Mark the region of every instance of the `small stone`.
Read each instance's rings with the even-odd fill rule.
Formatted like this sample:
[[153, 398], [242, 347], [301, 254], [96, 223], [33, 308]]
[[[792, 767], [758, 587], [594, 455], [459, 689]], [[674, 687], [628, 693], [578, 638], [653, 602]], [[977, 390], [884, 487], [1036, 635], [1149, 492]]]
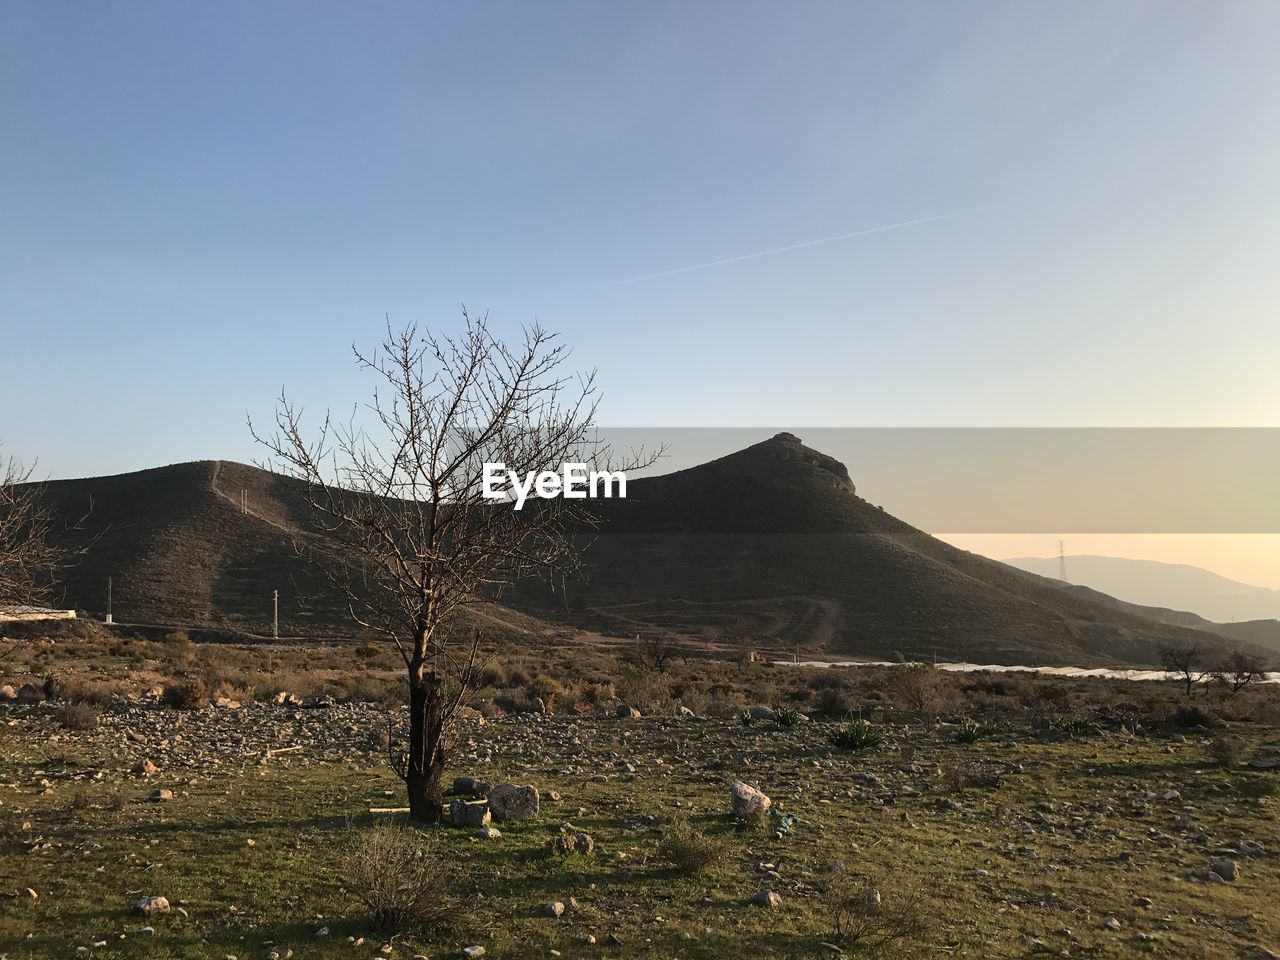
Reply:
[[482, 839], [496, 839], [502, 836], [501, 832], [498, 828], [488, 825], [476, 830], [476, 836]]
[[594, 840], [590, 835], [580, 832], [565, 832], [552, 839], [551, 847], [552, 853], [559, 856], [581, 855], [585, 856], [594, 853]]
[[148, 796], [148, 800], [152, 802], [164, 802], [172, 800], [175, 794], [170, 790], [157, 788]]
[[40, 899], [38, 894], [32, 887], [26, 887], [20, 892], [19, 896], [24, 899], [29, 899], [33, 901]]
[[545, 904], [542, 911], [547, 916], [557, 918], [561, 917], [565, 911], [565, 906], [563, 902], [558, 901]]
[[1153, 904], [1153, 901], [1147, 897], [1139, 896], [1132, 901], [1132, 906], [1137, 908], [1144, 909], [1150, 908]]
[[485, 947], [478, 945], [475, 945], [464, 948], [463, 953], [467, 960], [476, 960], [485, 956], [486, 952]]
[[1211, 874], [1215, 874], [1222, 880], [1226, 882], [1233, 882], [1237, 879], [1239, 871], [1236, 862], [1230, 859], [1222, 858], [1213, 860], [1210, 865]]
[[168, 899], [162, 896], [140, 898], [133, 904], [133, 911], [144, 916], [170, 912], [171, 908]]
[[751, 898], [751, 905], [760, 906], [772, 909], [781, 907], [783, 902], [781, 896], [771, 889], [763, 889]]
[[752, 719], [764, 721], [772, 721], [776, 719], [776, 713], [772, 708], [762, 705], [757, 705], [748, 708], [748, 713]]
[[637, 719], [641, 717], [640, 711], [626, 704], [619, 704], [616, 710], [616, 717], [624, 719]]
[[147, 776], [158, 772], [158, 767], [149, 759], [143, 759], [136, 764], [133, 768], [133, 773], [142, 776]]
[[1122, 925], [1118, 919], [1114, 917], [1108, 917], [1104, 924], [1107, 929], [1114, 931], [1120, 930]]

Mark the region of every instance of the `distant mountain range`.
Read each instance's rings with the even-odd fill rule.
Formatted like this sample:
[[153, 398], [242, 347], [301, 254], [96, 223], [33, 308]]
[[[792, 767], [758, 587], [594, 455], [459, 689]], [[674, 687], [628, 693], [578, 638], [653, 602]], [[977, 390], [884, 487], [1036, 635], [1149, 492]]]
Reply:
[[[1163, 645], [1199, 642], [1211, 659], [1239, 646], [1260, 653], [1249, 639], [1230, 639], [1201, 624], [1184, 623], [954, 548], [910, 526], [858, 496], [845, 466], [785, 433], [728, 456], [665, 476], [630, 479], [626, 500], [598, 501], [603, 527], [586, 553], [587, 581], [556, 595], [540, 584], [523, 584], [502, 599], [524, 622], [591, 632], [602, 638], [662, 634], [709, 646], [826, 657], [932, 657], [996, 663], [1097, 666], [1157, 664]], [[45, 495], [53, 510], [72, 521], [92, 509], [82, 528], [63, 534], [70, 541], [96, 536], [92, 551], [66, 577], [64, 602], [99, 614], [105, 611], [106, 579], [112, 576], [117, 622], [220, 627], [262, 633], [269, 628], [272, 590], [279, 589], [283, 632], [295, 635], [352, 634], [345, 608], [296, 556], [295, 541], [318, 542], [296, 483], [246, 465], [206, 460], [112, 477], [50, 482]]]
[[[1280, 591], [1238, 582], [1195, 566], [1106, 556], [1081, 555], [1066, 557], [1068, 582], [1090, 587], [1131, 603], [1187, 611], [1212, 621], [1223, 622], [1280, 619]], [[1056, 578], [1059, 570], [1059, 558], [1023, 558], [1004, 560], [1009, 564], [1042, 576]]]

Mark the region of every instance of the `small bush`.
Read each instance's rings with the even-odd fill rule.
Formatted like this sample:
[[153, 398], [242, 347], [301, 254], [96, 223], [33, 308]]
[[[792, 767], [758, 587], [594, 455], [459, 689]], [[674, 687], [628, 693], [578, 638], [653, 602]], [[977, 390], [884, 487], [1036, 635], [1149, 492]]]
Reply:
[[788, 707], [784, 707], [776, 710], [774, 719], [777, 726], [782, 729], [791, 729], [798, 725], [802, 719], [802, 715], [799, 710]]
[[1249, 777], [1238, 783], [1238, 790], [1242, 796], [1257, 799], [1274, 797], [1280, 794], [1280, 785], [1274, 777]]
[[210, 694], [207, 684], [199, 678], [172, 682], [165, 687], [161, 698], [165, 704], [173, 709], [188, 710], [198, 709], [208, 702]]
[[404, 827], [382, 826], [353, 832], [348, 842], [344, 866], [344, 879], [347, 890], [365, 904], [373, 929], [393, 931], [441, 926], [452, 918], [459, 904], [450, 894], [449, 882], [456, 866], [442, 851], [440, 838]]
[[1212, 729], [1222, 726], [1220, 720], [1210, 711], [1197, 705], [1180, 705], [1169, 718], [1168, 723], [1172, 728], [1185, 729], [1197, 728]]
[[723, 860], [725, 855], [723, 848], [713, 839], [696, 830], [685, 819], [677, 819], [669, 825], [659, 845], [659, 855], [674, 866], [679, 872], [690, 875], [700, 874]]
[[851, 750], [858, 752], [875, 749], [882, 745], [884, 736], [867, 721], [861, 719], [853, 721], [846, 722], [830, 732], [827, 737], [829, 743], [838, 748]]
[[953, 736], [954, 741], [961, 744], [971, 745], [995, 735], [999, 732], [999, 727], [990, 721], [976, 720], [972, 718], [965, 718], [960, 724]]
[[920, 939], [929, 929], [919, 893], [912, 892], [883, 898], [880, 892], [841, 867], [831, 873], [823, 889], [821, 899], [830, 919], [834, 938], [871, 950], [878, 950], [896, 941]]
[[86, 731], [95, 728], [100, 716], [100, 710], [96, 705], [82, 701], [72, 701], [60, 705], [55, 714], [55, 720], [65, 729], [75, 731]]
[[1239, 766], [1244, 760], [1244, 746], [1238, 738], [1225, 736], [1214, 736], [1209, 743], [1209, 749], [1210, 757], [1217, 766], [1229, 769]]
[[176, 630], [165, 635], [162, 641], [166, 646], [176, 649], [185, 649], [191, 646], [192, 642], [190, 637], [185, 630]]

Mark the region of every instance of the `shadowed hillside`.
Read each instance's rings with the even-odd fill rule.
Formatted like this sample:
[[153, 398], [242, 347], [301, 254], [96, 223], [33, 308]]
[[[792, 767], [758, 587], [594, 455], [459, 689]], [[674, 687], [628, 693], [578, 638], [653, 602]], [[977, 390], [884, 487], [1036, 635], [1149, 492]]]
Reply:
[[[588, 581], [557, 595], [540, 585], [524, 585], [504, 599], [518, 610], [614, 636], [668, 634], [714, 646], [737, 645], [780, 653], [798, 648], [820, 656], [931, 657], [989, 662], [1093, 665], [1157, 662], [1163, 643], [1199, 641], [1206, 649], [1230, 642], [1212, 634], [1155, 621], [1002, 564], [961, 551], [920, 532], [858, 496], [845, 466], [785, 433], [737, 453], [669, 476], [631, 479], [626, 501], [598, 501], [603, 526], [587, 553]], [[306, 508], [292, 483], [252, 467], [228, 462], [198, 462], [112, 477], [51, 483], [47, 497], [64, 518], [93, 512], [75, 537], [97, 536], [95, 548], [66, 579], [66, 602], [98, 613], [105, 610], [106, 577], [115, 577], [115, 619], [120, 622], [223, 626], [263, 632], [269, 628], [272, 590], [280, 589], [282, 633], [352, 633], [345, 609], [297, 557], [294, 539], [305, 535]]]

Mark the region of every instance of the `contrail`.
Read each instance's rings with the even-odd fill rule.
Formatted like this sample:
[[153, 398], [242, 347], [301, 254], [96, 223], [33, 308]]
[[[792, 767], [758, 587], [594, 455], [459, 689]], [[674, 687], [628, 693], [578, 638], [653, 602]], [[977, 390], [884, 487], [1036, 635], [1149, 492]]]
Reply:
[[951, 214], [934, 216], [907, 220], [860, 230], [835, 236], [808, 241], [751, 253], [675, 268], [615, 282], [614, 285], [624, 285], [728, 264], [746, 260], [869, 235], [891, 231], [911, 226], [947, 219]]

